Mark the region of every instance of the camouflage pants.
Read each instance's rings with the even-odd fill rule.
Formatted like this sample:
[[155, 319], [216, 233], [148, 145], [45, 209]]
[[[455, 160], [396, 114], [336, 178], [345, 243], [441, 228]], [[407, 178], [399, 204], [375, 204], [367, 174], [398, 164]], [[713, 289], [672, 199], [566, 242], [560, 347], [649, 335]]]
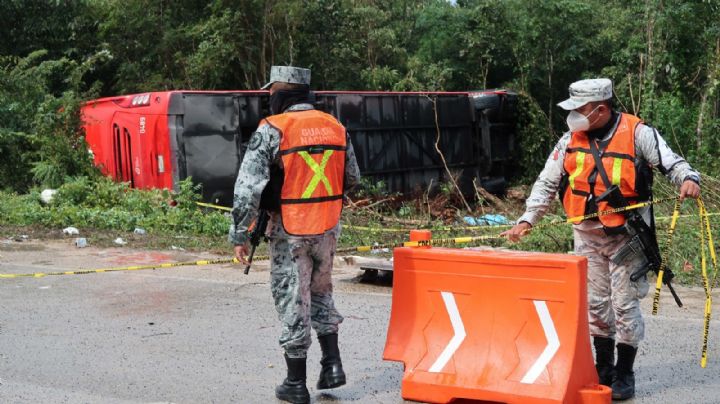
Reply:
[[649, 286], [646, 276], [635, 282], [630, 280], [630, 276], [640, 263], [641, 258], [630, 259], [621, 265], [617, 265], [610, 261], [610, 257], [629, 241], [629, 236], [625, 235], [607, 236], [601, 227], [586, 229], [575, 226], [574, 231], [575, 253], [588, 257], [588, 300], [590, 335], [615, 338], [617, 342], [637, 347], [639, 343], [644, 337], [644, 322], [640, 307], [640, 300], [647, 295]]
[[279, 342], [289, 357], [296, 358], [306, 357], [311, 341], [311, 325], [319, 336], [337, 333], [339, 324], [344, 320], [335, 307], [332, 295], [332, 282], [331, 275], [336, 246], [337, 235], [332, 230], [321, 236], [301, 238], [300, 237], [274, 238], [270, 241], [271, 257], [271, 290], [282, 327], [282, 331]]

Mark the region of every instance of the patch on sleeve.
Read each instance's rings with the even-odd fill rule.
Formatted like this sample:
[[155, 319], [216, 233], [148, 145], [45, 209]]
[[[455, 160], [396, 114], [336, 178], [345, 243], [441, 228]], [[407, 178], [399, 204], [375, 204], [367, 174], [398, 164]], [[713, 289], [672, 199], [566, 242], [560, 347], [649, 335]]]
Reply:
[[255, 150], [261, 145], [262, 141], [260, 134], [261, 133], [255, 132], [252, 136], [248, 144], [248, 150]]

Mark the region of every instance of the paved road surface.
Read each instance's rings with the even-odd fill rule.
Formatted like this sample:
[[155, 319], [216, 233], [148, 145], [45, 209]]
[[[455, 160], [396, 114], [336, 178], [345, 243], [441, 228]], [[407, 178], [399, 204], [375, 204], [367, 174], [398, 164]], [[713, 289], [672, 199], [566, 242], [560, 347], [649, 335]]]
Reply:
[[[184, 267], [160, 270], [0, 280], [0, 403], [274, 403], [273, 388], [284, 376], [282, 353], [276, 342], [279, 328], [269, 292], [267, 267], [259, 264], [248, 277], [234, 266]], [[702, 292], [697, 289], [678, 288], [687, 305], [683, 310], [673, 306], [670, 296], [663, 296], [662, 316], [648, 318], [648, 339], [640, 350], [637, 369], [638, 397], [629, 403], [720, 403], [720, 334], [716, 307], [711, 333], [709, 366], [704, 370], [699, 367], [699, 351], [702, 323]], [[344, 264], [335, 268], [336, 302], [346, 319], [341, 328], [341, 349], [349, 381], [347, 386], [323, 394], [313, 388], [319, 369], [319, 347], [316, 342], [311, 348], [308, 368], [309, 384], [314, 403], [403, 403], [399, 390], [403, 365], [381, 360], [390, 308], [392, 289], [386, 285], [358, 283], [358, 268]], [[0, 273], [27, 273], [139, 264], [168, 260], [194, 260], [207, 254], [141, 251], [124, 248], [99, 249], [95, 248], [76, 249], [64, 242], [30, 242], [0, 242]], [[648, 313], [650, 299], [644, 301]]]

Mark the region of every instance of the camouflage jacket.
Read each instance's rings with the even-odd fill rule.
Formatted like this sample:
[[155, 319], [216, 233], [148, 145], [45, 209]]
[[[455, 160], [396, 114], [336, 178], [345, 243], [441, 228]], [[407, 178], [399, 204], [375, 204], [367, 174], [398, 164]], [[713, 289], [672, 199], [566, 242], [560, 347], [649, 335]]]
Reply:
[[[228, 238], [229, 242], [235, 245], [244, 244], [248, 238], [247, 230], [257, 215], [261, 194], [270, 178], [270, 165], [281, 163], [279, 156], [280, 133], [274, 128], [267, 124], [262, 124], [252, 136], [249, 142], [235, 183], [231, 225]], [[358, 184], [360, 179], [360, 172], [357, 164], [353, 147], [348, 135], [345, 165], [344, 187], [346, 192]], [[272, 223], [268, 226], [270, 237], [287, 237], [279, 220], [281, 215], [271, 215]], [[291, 106], [285, 112], [309, 110], [314, 108], [309, 104], [303, 103]]]

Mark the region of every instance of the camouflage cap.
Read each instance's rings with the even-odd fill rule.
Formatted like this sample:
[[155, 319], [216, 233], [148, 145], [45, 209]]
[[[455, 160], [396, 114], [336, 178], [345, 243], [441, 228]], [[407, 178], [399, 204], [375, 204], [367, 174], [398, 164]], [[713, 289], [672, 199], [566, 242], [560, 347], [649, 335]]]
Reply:
[[599, 78], [597, 79], [589, 79], [577, 81], [571, 84], [569, 88], [569, 92], [570, 98], [556, 105], [566, 110], [574, 110], [581, 107], [590, 102], [601, 101], [612, 98], [612, 80], [605, 78]]
[[282, 82], [286, 83], [310, 85], [311, 71], [309, 69], [291, 66], [272, 66], [271, 69], [269, 82], [260, 89], [268, 89], [274, 82]]

